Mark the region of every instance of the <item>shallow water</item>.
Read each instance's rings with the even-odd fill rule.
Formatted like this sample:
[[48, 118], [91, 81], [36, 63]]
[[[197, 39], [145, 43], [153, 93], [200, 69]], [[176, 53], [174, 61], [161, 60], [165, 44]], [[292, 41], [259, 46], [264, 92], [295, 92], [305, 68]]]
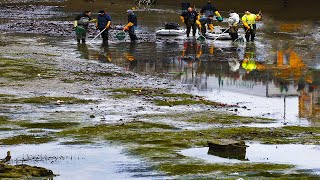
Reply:
[[293, 145], [295, 144], [287, 145], [266, 145], [253, 143], [251, 144], [247, 144], [248, 146], [245, 153], [245, 160], [240, 160], [232, 158], [225, 158], [209, 154], [208, 153], [208, 147], [202, 148], [194, 148], [183, 150], [180, 153], [185, 156], [193, 157], [204, 160], [210, 163], [269, 163], [286, 164], [290, 164], [295, 165], [297, 169], [309, 170], [314, 173], [320, 174], [320, 155], [320, 146], [314, 145]]
[[78, 179], [149, 179], [148, 176], [152, 175], [157, 178], [157, 174], [153, 172], [139, 160], [128, 157], [123, 154], [123, 149], [118, 146], [113, 146], [109, 144], [103, 144], [94, 146], [90, 145], [61, 145], [58, 143], [49, 143], [45, 144], [41, 144], [41, 148], [37, 145], [24, 145], [5, 147], [1, 147], [1, 151], [5, 152], [10, 149], [12, 157], [11, 164], [25, 164], [45, 167], [53, 171], [57, 176], [53, 179], [67, 179], [71, 178]]
[[[148, 74], [165, 76], [169, 76], [185, 85], [190, 92], [196, 94], [205, 96], [209, 99], [223, 103], [236, 104], [243, 108], [238, 108], [237, 113], [241, 115], [266, 117], [279, 119], [278, 125], [284, 124], [293, 125], [309, 125], [318, 126], [320, 89], [318, 79], [319, 75], [319, 70], [315, 69], [319, 64], [318, 60], [313, 58], [314, 51], [306, 52], [304, 47], [273, 47], [267, 44], [263, 44], [260, 36], [255, 44], [232, 44], [231, 42], [219, 41], [213, 42], [209, 40], [205, 42], [199, 42], [194, 38], [185, 40], [181, 36], [180, 38], [170, 39], [157, 38], [156, 42], [150, 42], [128, 43], [111, 40], [108, 46], [100, 47], [100, 39], [91, 44], [85, 45], [71, 45], [80, 53], [80, 57], [92, 60], [96, 60], [103, 62], [114, 63], [124, 67], [128, 70], [144, 74]], [[248, 62], [256, 65], [255, 69], [244, 69]], [[300, 54], [307, 54], [304, 59]]]
[[[320, 94], [319, 81], [320, 57], [318, 47], [319, 37], [319, 24], [304, 22], [305, 28], [291, 31], [290, 28], [300, 27], [302, 21], [295, 22], [285, 21], [270, 21], [267, 17], [265, 22], [259, 23], [259, 27], [265, 26], [267, 30], [258, 30], [257, 42], [249, 44], [234, 44], [228, 41], [210, 41], [200, 42], [193, 38], [188, 39], [184, 36], [175, 38], [157, 38], [154, 33], [156, 29], [162, 28], [165, 22], [179, 22], [179, 14], [176, 10], [180, 8], [175, 4], [166, 5], [160, 4], [149, 9], [140, 8], [138, 12], [139, 22], [138, 36], [143, 40], [134, 44], [128, 42], [128, 36], [124, 42], [117, 41], [114, 37], [116, 31], [111, 32], [109, 46], [100, 47], [101, 39], [88, 43], [97, 32], [93, 28], [89, 36], [87, 45], [76, 44], [71, 35], [72, 21], [76, 13], [83, 11], [84, 7], [95, 12], [103, 8], [110, 12], [114, 20], [114, 25], [126, 23], [125, 10], [132, 6], [131, 1], [122, 1], [116, 6], [102, 2], [90, 3], [86, 1], [70, 1], [65, 2], [64, 10], [67, 14], [57, 12], [60, 8], [39, 6], [45, 11], [50, 11], [54, 8], [54, 12], [25, 11], [29, 20], [21, 20], [21, 15], [16, 13], [20, 8], [11, 7], [9, 15], [5, 8], [0, 10], [8, 18], [12, 15], [12, 20], [1, 20], [2, 30], [26, 33], [29, 28], [31, 33], [39, 33], [65, 37], [43, 43], [59, 45], [60, 49], [68, 49], [60, 53], [76, 55], [82, 59], [104, 63], [112, 63], [124, 67], [127, 71], [131, 71], [146, 75], [155, 75], [172, 79], [172, 82], [184, 84], [188, 92], [201, 95], [215, 101], [231, 104], [237, 104], [242, 108], [237, 108], [237, 113], [241, 115], [268, 117], [279, 119], [277, 123], [269, 124], [268, 126], [296, 125], [319, 126], [319, 98]], [[68, 146], [51, 143], [42, 145], [28, 145], [1, 147], [2, 152], [10, 149], [14, 158], [20, 159], [25, 156], [27, 151], [29, 156], [45, 155], [49, 157], [64, 157], [65, 160], [54, 162], [27, 162], [36, 165], [45, 167], [60, 175], [56, 179], [64, 179], [69, 176], [78, 179], [104, 179], [108, 177], [119, 179], [147, 178], [152, 172], [146, 168], [146, 173], [140, 173], [145, 165], [138, 160], [129, 158], [122, 154], [122, 149], [117, 147], [87, 146]], [[113, 102], [113, 107], [106, 105], [93, 121], [97, 122], [105, 120], [115, 122], [124, 117], [110, 113], [117, 107], [124, 107]], [[15, 113], [21, 119], [31, 119], [46, 115], [40, 107], [39, 112], [26, 108], [21, 114]], [[296, 146], [292, 147], [288, 145], [284, 149], [297, 149], [302, 155], [314, 153], [315, 157], [319, 157], [319, 151], [311, 148], [314, 146]], [[309, 167], [300, 160], [294, 161], [289, 158], [278, 162], [297, 164], [302, 168], [315, 169], [317, 164]], [[245, 69], [243, 63], [245, 59], [256, 65], [255, 69], [251, 70]], [[274, 146], [267, 147], [273, 153], [267, 158], [274, 160], [281, 152], [271, 150]], [[252, 161], [267, 162], [262, 156], [250, 156]], [[261, 146], [252, 144], [255, 148], [252, 152], [260, 155]], [[88, 118], [75, 114], [76, 119], [84, 120]], [[1, 134], [1, 138], [13, 135], [6, 132]], [[281, 29], [289, 28], [290, 32], [282, 32]], [[312, 36], [309, 31], [303, 33], [304, 29], [315, 32]], [[135, 112], [136, 108], [129, 108], [125, 110]], [[151, 109], [147, 109], [142, 113], [152, 113]], [[34, 9], [33, 6], [23, 6], [27, 9]], [[306, 162], [310, 161], [310, 156], [305, 156]], [[53, 110], [59, 110], [63, 111], [65, 107], [61, 107]], [[190, 125], [187, 129], [193, 129], [196, 127]], [[50, 24], [49, 28], [41, 24]], [[71, 160], [65, 156], [75, 157]], [[267, 126], [263, 124], [253, 126]]]

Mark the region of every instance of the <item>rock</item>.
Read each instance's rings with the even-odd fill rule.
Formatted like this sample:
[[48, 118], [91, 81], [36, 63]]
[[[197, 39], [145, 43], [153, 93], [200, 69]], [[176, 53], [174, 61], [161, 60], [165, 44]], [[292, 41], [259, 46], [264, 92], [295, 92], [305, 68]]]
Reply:
[[5, 163], [0, 163], [0, 170], [1, 168], [0, 179], [1, 177], [10, 178], [14, 178], [33, 179], [30, 177], [43, 177], [54, 176], [53, 172], [52, 171], [41, 167], [25, 165], [13, 165], [15, 166], [4, 164]]
[[228, 139], [215, 139], [211, 141], [207, 141], [209, 148], [208, 154], [214, 155], [225, 158], [232, 158], [241, 160], [245, 160], [246, 150], [246, 146], [244, 141], [239, 141]]
[[90, 115], [90, 118], [95, 118], [95, 116], [94, 115]]

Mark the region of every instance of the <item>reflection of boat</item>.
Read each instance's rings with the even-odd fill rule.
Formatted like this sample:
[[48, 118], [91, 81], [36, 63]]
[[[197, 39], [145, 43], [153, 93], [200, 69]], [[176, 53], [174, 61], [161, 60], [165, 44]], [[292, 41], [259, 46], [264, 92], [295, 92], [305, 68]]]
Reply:
[[221, 26], [216, 26], [215, 28], [214, 26], [214, 30], [213, 32], [209, 32], [205, 34], [205, 36], [207, 39], [211, 39], [226, 40], [231, 40], [231, 37], [228, 30], [220, 27]]
[[157, 30], [156, 33], [157, 36], [179, 36], [185, 34], [185, 30], [179, 28], [179, 24], [175, 23], [167, 23], [166, 25], [165, 23], [165, 28], [163, 29]]

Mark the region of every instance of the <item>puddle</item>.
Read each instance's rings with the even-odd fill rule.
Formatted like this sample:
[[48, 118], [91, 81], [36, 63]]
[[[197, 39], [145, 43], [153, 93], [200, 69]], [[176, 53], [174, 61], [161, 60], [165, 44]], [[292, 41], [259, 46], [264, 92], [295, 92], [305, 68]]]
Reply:
[[[267, 145], [252, 143], [254, 144], [247, 144], [248, 146], [244, 152], [245, 156], [235, 159], [235, 155], [233, 158], [225, 158], [213, 155], [215, 152], [208, 154], [209, 147], [201, 148], [194, 148], [183, 150], [180, 153], [185, 156], [193, 157], [205, 160], [206, 162], [213, 163], [266, 163], [285, 164], [289, 164], [296, 165], [297, 169], [310, 170], [316, 174], [320, 174], [320, 146], [316, 145], [297, 145], [293, 144], [287, 145]], [[240, 159], [246, 159], [244, 160], [238, 160]]]
[[92, 146], [72, 145], [74, 146], [60, 145], [57, 143], [49, 143], [47, 144], [41, 144], [41, 148], [38, 148], [39, 145], [26, 145], [5, 147], [1, 146], [1, 152], [11, 151], [12, 159], [11, 164], [21, 164], [23, 159], [23, 164], [33, 165], [49, 169], [60, 176], [53, 177], [56, 179], [67, 179], [71, 177], [75, 179], [103, 179], [107, 177], [111, 179], [149, 179], [146, 177], [152, 175], [157, 177], [156, 173], [151, 171], [148, 167], [140, 161], [126, 156], [122, 153], [123, 149], [115, 146], [106, 145]]
[[[320, 96], [320, 82], [318, 82], [319, 71], [307, 67], [309, 62], [314, 65], [316, 62], [297, 56], [296, 53], [289, 50], [279, 50], [276, 54], [271, 52], [278, 51], [274, 48], [266, 47], [259, 43], [255, 46], [250, 45], [244, 49], [240, 49], [228, 42], [221, 42], [213, 44], [207, 43], [203, 44], [192, 39], [173, 42], [169, 41], [130, 43], [111, 41], [108, 47], [100, 47], [100, 45], [84, 45], [85, 48], [75, 48], [82, 58], [99, 61], [105, 63], [112, 63], [124, 67], [125, 70], [132, 71], [145, 75], [158, 75], [170, 77], [173, 81], [178, 81], [186, 87], [190, 93], [204, 96], [211, 100], [229, 104], [237, 104], [241, 107], [246, 107], [237, 109], [238, 115], [251, 116], [255, 116], [279, 119], [278, 123], [272, 125], [277, 126], [287, 125], [319, 126], [318, 122], [313, 120], [319, 115], [319, 105], [318, 100]], [[257, 58], [256, 65], [262, 69], [253, 70], [249, 72], [242, 67], [244, 62], [243, 58], [249, 55], [244, 52], [246, 51], [250, 52], [255, 51], [254, 56]], [[292, 58], [277, 59], [280, 53]], [[297, 63], [295, 67], [288, 66], [288, 64]], [[279, 65], [283, 60], [287, 60], [286, 64]]]

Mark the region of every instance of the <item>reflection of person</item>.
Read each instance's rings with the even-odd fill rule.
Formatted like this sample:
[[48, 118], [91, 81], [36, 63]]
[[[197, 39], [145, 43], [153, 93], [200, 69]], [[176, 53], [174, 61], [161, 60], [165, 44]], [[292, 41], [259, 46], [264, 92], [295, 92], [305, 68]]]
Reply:
[[89, 22], [91, 22], [91, 13], [90, 11], [86, 11], [81, 14], [75, 17], [74, 25], [76, 34], [77, 41], [79, 44], [82, 39], [82, 43], [85, 43], [86, 35], [88, 30]]
[[134, 69], [137, 65], [138, 61], [135, 58], [136, 43], [132, 42], [131, 41], [130, 46], [128, 52], [125, 53], [125, 58], [128, 62], [129, 60], [129, 67], [126, 68], [126, 70], [130, 70]]
[[103, 44], [108, 44], [108, 32], [110, 28], [111, 22], [111, 16], [104, 11], [105, 10], [101, 10], [97, 13], [99, 13], [97, 18], [98, 20], [96, 24], [96, 28], [100, 30], [102, 39], [103, 39]]
[[127, 10], [128, 20], [128, 21], [124, 28], [123, 29], [124, 31], [128, 31], [129, 33], [130, 39], [132, 42], [138, 40], [138, 39], [135, 33], [135, 29], [137, 28], [137, 16], [134, 14], [133, 10]]
[[253, 53], [247, 53], [246, 52], [245, 57], [242, 63], [242, 68], [246, 70], [247, 74], [248, 73], [256, 69], [257, 69], [256, 59], [255, 61]]
[[180, 57], [181, 57], [182, 60], [187, 62], [190, 67], [194, 61], [196, 61], [201, 57], [202, 53], [202, 49], [201, 45], [196, 42], [185, 42], [184, 44], [184, 48]]
[[234, 72], [238, 71], [240, 67], [240, 65], [239, 61], [238, 61], [234, 59], [235, 60], [228, 61], [228, 65], [229, 65], [231, 71]]
[[183, 22], [184, 22], [187, 27], [187, 31], [186, 32], [188, 38], [191, 31], [191, 27], [192, 29], [193, 36], [195, 36], [197, 27], [197, 25], [201, 26], [201, 23], [199, 21], [200, 18], [197, 12], [190, 7], [189, 7], [186, 12], [183, 12], [180, 17], [182, 21]]
[[102, 45], [99, 52], [98, 56], [98, 60], [102, 62], [110, 62], [112, 61], [111, 54], [109, 47], [109, 45], [105, 44], [107, 45]]
[[232, 41], [235, 41], [238, 37], [238, 24], [240, 20], [240, 19], [239, 15], [232, 10], [231, 9], [228, 20], [229, 28], [229, 33], [232, 39]]
[[86, 44], [82, 44], [78, 43], [77, 48], [79, 52], [80, 50], [81, 56], [80, 57], [85, 59], [89, 59], [89, 52], [88, 48]]
[[[261, 12], [258, 13], [260, 14], [252, 14], [251, 12], [247, 11], [245, 11], [245, 13], [243, 17], [242, 16], [242, 21], [244, 26], [245, 34], [246, 41], [248, 42], [251, 40], [253, 42], [256, 34], [256, 21], [260, 20], [261, 18]], [[250, 40], [248, 39], [250, 38]], [[251, 39], [250, 37], [251, 36]]]

